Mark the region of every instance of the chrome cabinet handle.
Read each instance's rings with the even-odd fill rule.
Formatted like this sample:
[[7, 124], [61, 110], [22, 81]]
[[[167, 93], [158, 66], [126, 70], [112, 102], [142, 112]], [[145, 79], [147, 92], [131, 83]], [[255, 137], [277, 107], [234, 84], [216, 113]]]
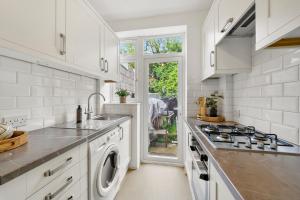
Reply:
[[[67, 187], [71, 184], [73, 180], [72, 176], [70, 177], [66, 180], [66, 183], [55, 192], [54, 193], [50, 193], [45, 196], [44, 200], [51, 200], [53, 199]], [[71, 195], [71, 199], [73, 198]], [[70, 198], [69, 196], [68, 200]]]
[[65, 162], [56, 168], [52, 170], [50, 170], [50, 169], [44, 172], [44, 176], [47, 177], [54, 175], [55, 173], [64, 168], [69, 164], [71, 163], [72, 159], [72, 157], [68, 157], [70, 158], [67, 158]]
[[234, 18], [229, 18], [226, 22], [226, 23], [222, 29], [221, 28], [221, 33], [222, 33], [226, 32], [230, 24], [232, 24], [232, 23], [234, 20]]
[[210, 54], [210, 66], [213, 67], [216, 65], [212, 62], [212, 54], [213, 56], [215, 52], [213, 51], [211, 51]]
[[106, 73], [109, 71], [109, 65], [107, 60], [105, 60], [105, 62], [104, 69]]
[[105, 66], [104, 59], [105, 58], [101, 57], [100, 62], [100, 67], [101, 71], [105, 71]]
[[66, 36], [64, 34], [60, 33], [61, 45], [60, 51], [60, 55], [65, 55], [66, 53]]
[[120, 140], [123, 140], [124, 138], [124, 128], [120, 126], [119, 125], [119, 130], [121, 130], [121, 135]]

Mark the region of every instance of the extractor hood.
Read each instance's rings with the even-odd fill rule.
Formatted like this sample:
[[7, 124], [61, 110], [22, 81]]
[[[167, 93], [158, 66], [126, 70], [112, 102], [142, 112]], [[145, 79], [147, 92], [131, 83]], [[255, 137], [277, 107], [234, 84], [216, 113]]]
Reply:
[[230, 31], [229, 30], [228, 36], [247, 37], [252, 37], [255, 33], [255, 3], [245, 14]]

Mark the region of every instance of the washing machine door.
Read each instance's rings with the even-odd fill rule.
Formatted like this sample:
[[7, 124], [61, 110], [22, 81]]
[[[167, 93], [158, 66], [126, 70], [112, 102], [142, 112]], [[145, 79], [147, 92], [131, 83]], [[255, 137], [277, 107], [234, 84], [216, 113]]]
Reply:
[[120, 159], [119, 149], [117, 145], [113, 144], [109, 146], [108, 146], [104, 153], [102, 158], [99, 163], [97, 172], [98, 172], [96, 181], [96, 185], [98, 192], [98, 194], [102, 197], [103, 197], [107, 196], [114, 187], [115, 187], [118, 182], [119, 177]]

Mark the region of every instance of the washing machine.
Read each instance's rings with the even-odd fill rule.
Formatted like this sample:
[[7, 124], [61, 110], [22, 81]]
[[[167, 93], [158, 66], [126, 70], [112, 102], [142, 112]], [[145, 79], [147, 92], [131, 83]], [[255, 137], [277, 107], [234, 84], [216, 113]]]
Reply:
[[94, 140], [89, 143], [89, 200], [112, 200], [116, 197], [117, 189], [120, 183], [119, 179], [120, 173], [120, 163], [119, 142], [119, 138], [120, 138], [118, 129], [115, 129]]

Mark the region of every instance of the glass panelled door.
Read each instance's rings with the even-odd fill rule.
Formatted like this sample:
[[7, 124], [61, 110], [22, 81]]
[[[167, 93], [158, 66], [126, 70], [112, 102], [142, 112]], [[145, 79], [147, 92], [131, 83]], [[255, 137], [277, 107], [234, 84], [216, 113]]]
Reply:
[[145, 160], [148, 160], [164, 162], [180, 162], [182, 157], [182, 137], [181, 132], [182, 127], [181, 116], [182, 95], [181, 80], [182, 82], [181, 74], [182, 62], [181, 57], [168, 57], [170, 58], [145, 59], [144, 98], [144, 156]]

